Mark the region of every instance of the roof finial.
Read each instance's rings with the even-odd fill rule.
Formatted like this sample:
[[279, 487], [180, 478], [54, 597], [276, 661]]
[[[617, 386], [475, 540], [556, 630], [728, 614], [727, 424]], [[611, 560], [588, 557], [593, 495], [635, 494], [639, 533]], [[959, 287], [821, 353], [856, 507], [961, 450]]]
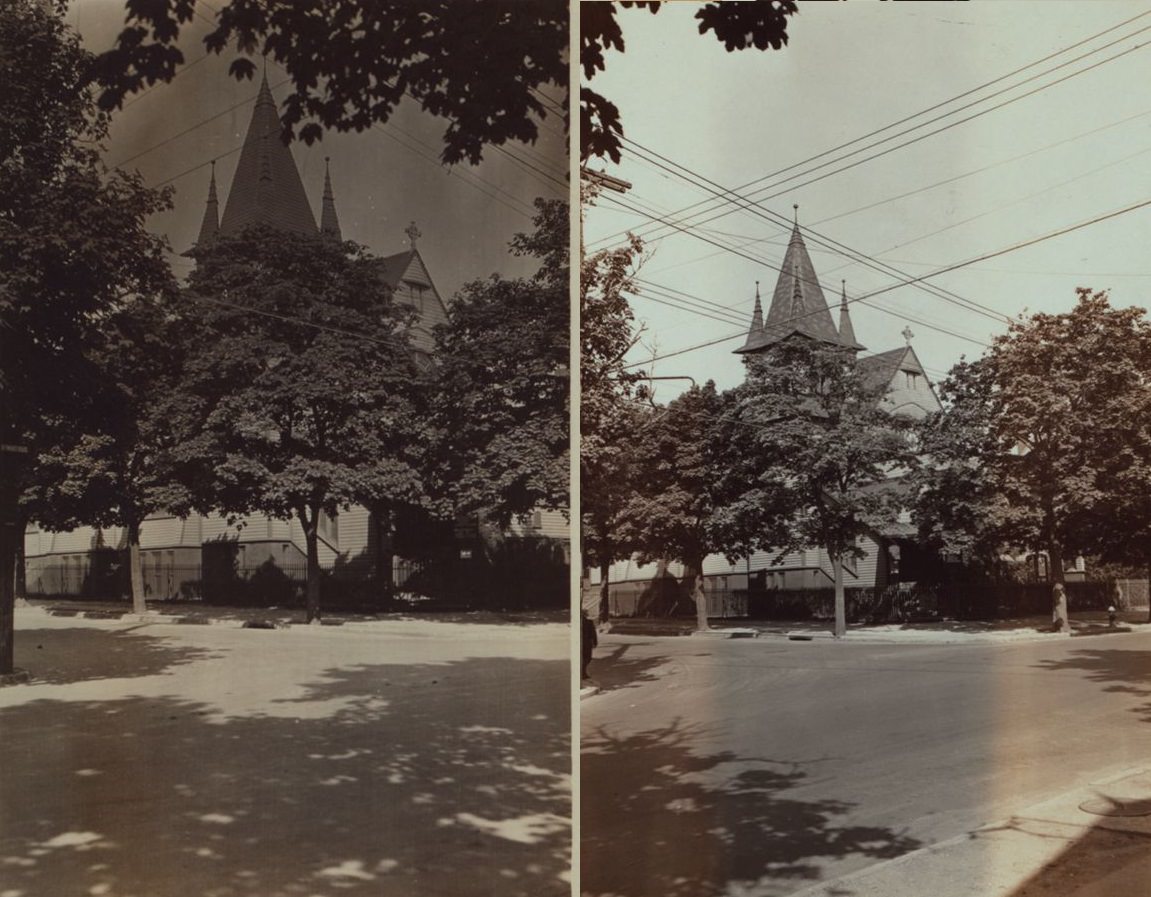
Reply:
[[422, 235], [417, 226], [414, 219], [405, 230], [405, 233], [408, 237], [411, 250], [416, 250], [418, 240]]
[[321, 233], [333, 237], [338, 241], [342, 242], [342, 236], [336, 211], [330, 175], [330, 157], [325, 156], [325, 175], [322, 199], [321, 222], [320, 227]]
[[914, 334], [909, 325], [902, 330], [901, 334], [905, 339], [907, 345], [910, 345], [912, 339]]
[[798, 210], [799, 206], [798, 203], [793, 203], [793, 224], [797, 226], [798, 224]]

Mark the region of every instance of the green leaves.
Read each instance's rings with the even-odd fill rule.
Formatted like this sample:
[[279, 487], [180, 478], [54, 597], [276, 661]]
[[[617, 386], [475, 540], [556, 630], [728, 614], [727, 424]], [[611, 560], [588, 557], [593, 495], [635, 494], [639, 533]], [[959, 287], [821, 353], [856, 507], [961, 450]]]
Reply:
[[958, 364], [941, 388], [948, 411], [927, 422], [922, 442], [931, 462], [922, 472], [919, 517], [922, 532], [941, 545], [972, 550], [989, 558], [1011, 551], [1089, 552], [1118, 560], [1140, 561], [1151, 539], [1128, 538], [1129, 534], [1151, 533], [1151, 520], [1143, 497], [1151, 486], [1148, 411], [1151, 407], [1151, 329], [1141, 309], [1112, 309], [1105, 293], [1080, 288], [1076, 309], [1061, 315], [1039, 314], [1020, 320], [978, 362]]
[[[231, 47], [248, 56], [264, 53], [287, 71], [294, 87], [282, 110], [287, 130], [310, 143], [326, 129], [359, 130], [388, 121], [398, 103], [407, 95], [430, 114], [445, 119], [443, 163], [480, 162], [485, 147], [513, 140], [535, 142], [542, 122], [557, 112], [540, 97], [550, 91], [563, 95], [567, 88], [567, 4], [554, 0], [527, 3], [495, 0], [480, 3], [438, 2], [414, 4], [406, 0], [331, 0], [322, 4], [292, 0], [231, 0], [220, 7], [216, 28], [203, 39], [208, 52], [220, 53]], [[99, 58], [102, 109], [117, 109], [129, 94], [158, 80], [171, 80], [179, 51], [174, 47], [180, 27], [192, 17], [192, 0], [137, 0], [129, 5], [126, 27], [114, 48]], [[236, 60], [229, 71], [238, 79], [251, 77], [254, 68], [249, 60]]]
[[540, 507], [569, 510], [569, 371], [568, 232], [567, 203], [537, 200], [536, 231], [513, 239], [512, 251], [541, 259], [541, 266], [532, 279], [505, 280], [497, 276], [465, 285], [450, 306], [448, 325], [437, 330], [431, 418], [436, 434], [428, 465], [442, 497], [455, 513], [479, 513], [502, 524]]

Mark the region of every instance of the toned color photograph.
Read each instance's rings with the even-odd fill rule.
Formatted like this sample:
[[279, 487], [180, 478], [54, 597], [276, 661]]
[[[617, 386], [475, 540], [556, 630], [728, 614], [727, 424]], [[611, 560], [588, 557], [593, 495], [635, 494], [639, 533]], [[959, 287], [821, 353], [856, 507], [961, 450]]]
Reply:
[[1141, 3], [775, 2], [580, 3], [581, 385], [580, 892], [587, 897], [1103, 897], [1151, 893], [1151, 627], [1147, 595], [1151, 567], [1151, 192], [1151, 12]]
[[565, 3], [207, 0], [0, 0], [0, 846], [2, 897], [335, 897], [339, 896], [558, 897], [571, 893], [572, 795], [571, 695], [569, 14]]

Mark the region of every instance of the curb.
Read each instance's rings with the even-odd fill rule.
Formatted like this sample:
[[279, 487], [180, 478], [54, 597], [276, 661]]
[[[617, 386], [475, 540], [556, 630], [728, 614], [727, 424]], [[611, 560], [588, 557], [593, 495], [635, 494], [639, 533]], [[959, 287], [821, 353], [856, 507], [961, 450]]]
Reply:
[[[955, 847], [968, 844], [982, 833], [988, 833], [1009, 828], [1022, 820], [1035, 819], [1034, 809], [1062, 801], [1073, 800], [1078, 796], [1094, 788], [1102, 788], [1134, 777], [1151, 774], [1151, 766], [1128, 767], [1119, 772], [1104, 772], [1101, 778], [1094, 779], [1075, 789], [1033, 803], [1026, 809], [997, 821], [983, 824], [960, 834], [901, 855], [790, 893], [787, 897], [822, 897], [842, 893], [851, 893], [848, 886], [872, 877], [881, 876], [891, 870], [908, 865], [922, 859], [942, 854]], [[1078, 823], [1065, 823], [1069, 827], [1077, 827]], [[1045, 820], [1057, 825], [1064, 824], [1054, 820]]]

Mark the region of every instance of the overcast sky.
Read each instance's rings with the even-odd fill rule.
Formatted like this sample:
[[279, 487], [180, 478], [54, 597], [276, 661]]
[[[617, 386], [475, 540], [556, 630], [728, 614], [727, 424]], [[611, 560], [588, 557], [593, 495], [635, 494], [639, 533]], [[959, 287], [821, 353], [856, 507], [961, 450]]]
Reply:
[[[533, 198], [566, 195], [566, 189], [491, 149], [480, 166], [459, 165], [450, 170], [438, 162], [445, 122], [430, 117], [409, 102], [390, 123], [358, 134], [329, 133], [312, 147], [297, 142], [292, 148], [315, 216], [319, 216], [326, 156], [330, 156], [333, 188], [343, 235], [384, 256], [407, 248], [406, 226], [414, 219], [421, 233], [419, 248], [441, 293], [446, 300], [465, 282], [497, 272], [509, 277], [533, 273], [536, 264], [509, 255], [506, 244], [518, 232], [530, 231]], [[204, 211], [212, 159], [218, 159], [216, 170], [222, 211], [257, 92], [259, 80], [238, 82], [226, 73], [233, 56], [205, 56], [201, 39], [211, 26], [198, 17], [182, 33], [181, 45], [187, 64], [174, 81], [131, 98], [115, 117], [106, 159], [110, 165], [138, 170], [150, 186], [169, 182], [175, 189], [174, 209], [151, 220], [152, 227], [168, 237], [175, 252], [182, 253], [194, 243]], [[68, 19], [95, 52], [109, 47], [124, 24], [124, 0], [75, 0]], [[509, 144], [511, 151], [530, 165], [562, 178], [567, 169], [566, 142], [559, 119], [549, 116], [536, 145]], [[268, 78], [278, 102], [287, 95], [286, 72], [269, 63]], [[177, 272], [186, 273], [191, 261], [177, 256], [174, 261]], [[199, 3], [197, 11], [212, 19], [210, 4]]]
[[[619, 105], [626, 137], [727, 188], [741, 187], [961, 94], [1139, 15], [1120, 29], [888, 131], [762, 182], [762, 206], [790, 220], [796, 203], [800, 225], [915, 277], [1151, 198], [1151, 11], [1144, 2], [968, 3], [803, 3], [789, 25], [790, 44], [781, 51], [727, 53], [711, 35], [699, 36], [689, 3], [666, 6], [656, 15], [640, 10], [619, 11], [627, 51], [608, 53], [607, 68], [591, 85]], [[757, 279], [767, 304], [790, 228], [726, 205], [727, 215], [688, 228], [723, 245], [740, 247], [752, 260], [665, 227], [652, 241], [640, 276], [658, 290], [679, 289], [719, 320], [658, 304], [653, 288], [632, 303], [647, 332], [637, 358], [664, 355], [727, 336], [733, 339], [655, 362], [655, 374], [713, 378], [724, 388], [743, 379], [737, 349], [748, 329]], [[1151, 208], [1145, 208], [930, 280], [995, 312], [1065, 311], [1074, 305], [1076, 286], [1110, 289], [1113, 305], [1146, 305], [1151, 286]], [[857, 336], [870, 353], [897, 348], [910, 324], [913, 345], [935, 380], [963, 355], [978, 356], [991, 336], [1007, 329], [1003, 320], [904, 286], [850, 307]], [[709, 197], [626, 147], [622, 165], [596, 165], [634, 184], [619, 202], [665, 215]], [[810, 235], [806, 241], [828, 299], [837, 303], [843, 277], [851, 299], [901, 280], [820, 248]], [[587, 246], [601, 249], [622, 229], [650, 231], [651, 220], [604, 197], [585, 216]], [[970, 108], [787, 183], [778, 182], [971, 102]], [[892, 147], [1045, 85], [1039, 92], [899, 149]], [[1085, 58], [989, 100], [993, 93], [1084, 54]], [[806, 181], [890, 148], [886, 154], [805, 186]], [[1052, 82], [1139, 45], [1143, 47], [1057, 84]], [[671, 398], [681, 387], [661, 384], [660, 399]], [[1108, 50], [1101, 46], [1130, 34]]]

